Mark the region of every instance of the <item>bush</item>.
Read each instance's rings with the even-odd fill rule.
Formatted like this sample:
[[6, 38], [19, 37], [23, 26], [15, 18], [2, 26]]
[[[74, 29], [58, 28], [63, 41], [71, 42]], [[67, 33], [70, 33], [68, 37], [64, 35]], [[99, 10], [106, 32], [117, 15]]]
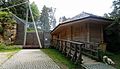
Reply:
[[0, 43], [0, 51], [11, 50], [19, 50], [20, 48], [13, 45], [5, 45], [4, 43]]
[[119, 23], [115, 23], [110, 27], [105, 30], [105, 31], [106, 36], [105, 37], [107, 44], [107, 50], [112, 52], [116, 52], [120, 51], [120, 38], [119, 40], [120, 36], [120, 24]]
[[4, 50], [6, 46], [4, 43], [0, 43], [0, 50]]

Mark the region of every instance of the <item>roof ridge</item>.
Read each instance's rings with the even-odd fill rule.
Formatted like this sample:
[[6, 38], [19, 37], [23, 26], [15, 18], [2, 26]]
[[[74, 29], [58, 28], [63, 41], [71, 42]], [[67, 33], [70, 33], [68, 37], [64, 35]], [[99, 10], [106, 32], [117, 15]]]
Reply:
[[103, 18], [107, 19], [106, 18], [101, 16], [95, 15], [91, 13], [89, 13], [82, 11], [84, 12], [82, 12], [79, 14], [71, 18], [66, 20], [67, 21], [61, 22], [63, 23], [76, 20], [85, 18], [90, 17], [98, 18], [102, 18], [105, 19]]

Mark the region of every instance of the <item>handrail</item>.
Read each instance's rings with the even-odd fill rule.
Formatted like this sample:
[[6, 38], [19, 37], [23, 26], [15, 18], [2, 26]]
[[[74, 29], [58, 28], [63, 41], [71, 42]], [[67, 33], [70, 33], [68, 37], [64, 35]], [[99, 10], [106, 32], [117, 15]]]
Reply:
[[71, 43], [78, 44], [84, 44], [82, 43], [73, 41], [62, 39], [52, 39], [55, 40], [66, 41]]
[[53, 39], [52, 43], [53, 42], [54, 44], [54, 40], [55, 40], [55, 44], [56, 46], [54, 47], [63, 53], [66, 54], [67, 57], [71, 57], [71, 60], [74, 61], [75, 65], [77, 63], [82, 63], [82, 54], [81, 50], [82, 52], [81, 48], [82, 50], [82, 45], [85, 45], [82, 43], [76, 42], [68, 40], [61, 39]]
[[[53, 42], [53, 44], [55, 44], [55, 48], [60, 50], [60, 51], [62, 51], [62, 48], [64, 53], [64, 49], [68, 48], [67, 49], [70, 49], [69, 52], [67, 52], [67, 55], [69, 55], [69, 54], [71, 55], [69, 52], [71, 51], [72, 49], [74, 52], [76, 49], [79, 50], [79, 52], [77, 51], [75, 51], [81, 55], [81, 54], [87, 55], [89, 57], [96, 59], [96, 60], [99, 60], [99, 50], [98, 51], [99, 43], [90, 42], [89, 44], [88, 42], [76, 42], [76, 41], [65, 40], [65, 39], [57, 39], [56, 37], [55, 39], [52, 39], [53, 41], [52, 42]], [[64, 47], [66, 47], [64, 48]], [[80, 57], [81, 58], [81, 56]], [[80, 50], [79, 50], [80, 49]]]

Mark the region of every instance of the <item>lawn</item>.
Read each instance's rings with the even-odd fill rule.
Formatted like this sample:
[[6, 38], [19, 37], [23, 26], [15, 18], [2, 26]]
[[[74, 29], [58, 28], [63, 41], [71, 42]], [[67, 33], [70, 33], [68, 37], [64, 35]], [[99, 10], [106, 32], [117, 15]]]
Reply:
[[18, 51], [22, 49], [18, 47], [17, 47], [14, 45], [7, 45], [0, 43], [0, 52], [5, 52]]
[[120, 69], [120, 52], [116, 53], [107, 52], [106, 55], [112, 59], [115, 63], [115, 65], [113, 65], [115, 68]]
[[55, 61], [61, 68], [62, 69], [75, 69], [79, 67], [80, 69], [80, 65], [76, 65], [71, 61], [69, 61], [71, 60], [66, 57], [64, 57], [66, 56], [57, 50], [55, 49], [41, 49], [42, 51], [46, 53], [49, 57], [53, 59], [53, 61]]
[[16, 53], [20, 50], [22, 49], [20, 48], [19, 48], [13, 45], [9, 45], [1, 44], [0, 42], [0, 65], [4, 63], [4, 62], [10, 58]]

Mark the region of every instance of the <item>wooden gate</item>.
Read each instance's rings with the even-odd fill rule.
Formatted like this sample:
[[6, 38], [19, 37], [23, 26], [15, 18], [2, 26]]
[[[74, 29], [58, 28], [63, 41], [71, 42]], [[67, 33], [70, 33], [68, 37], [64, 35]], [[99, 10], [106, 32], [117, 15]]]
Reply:
[[[36, 34], [36, 32], [27, 32], [26, 38], [26, 42], [25, 46], [22, 47], [25, 48], [29, 48], [27, 49], [32, 48], [40, 48], [39, 45], [38, 40]], [[38, 32], [39, 36], [41, 42], [42, 48], [49, 48], [50, 47], [50, 43], [51, 37], [50, 32]], [[21, 34], [25, 32], [20, 32], [22, 33], [18, 35], [17, 34], [16, 39], [14, 44], [19, 45], [23, 45], [24, 41], [24, 34]]]
[[[36, 32], [27, 32], [26, 43], [26, 45], [22, 47], [25, 48], [40, 48], [39, 45], [38, 40], [36, 34]], [[41, 42], [42, 48], [48, 48], [50, 45], [50, 33], [48, 32], [38, 32], [39, 36]]]

